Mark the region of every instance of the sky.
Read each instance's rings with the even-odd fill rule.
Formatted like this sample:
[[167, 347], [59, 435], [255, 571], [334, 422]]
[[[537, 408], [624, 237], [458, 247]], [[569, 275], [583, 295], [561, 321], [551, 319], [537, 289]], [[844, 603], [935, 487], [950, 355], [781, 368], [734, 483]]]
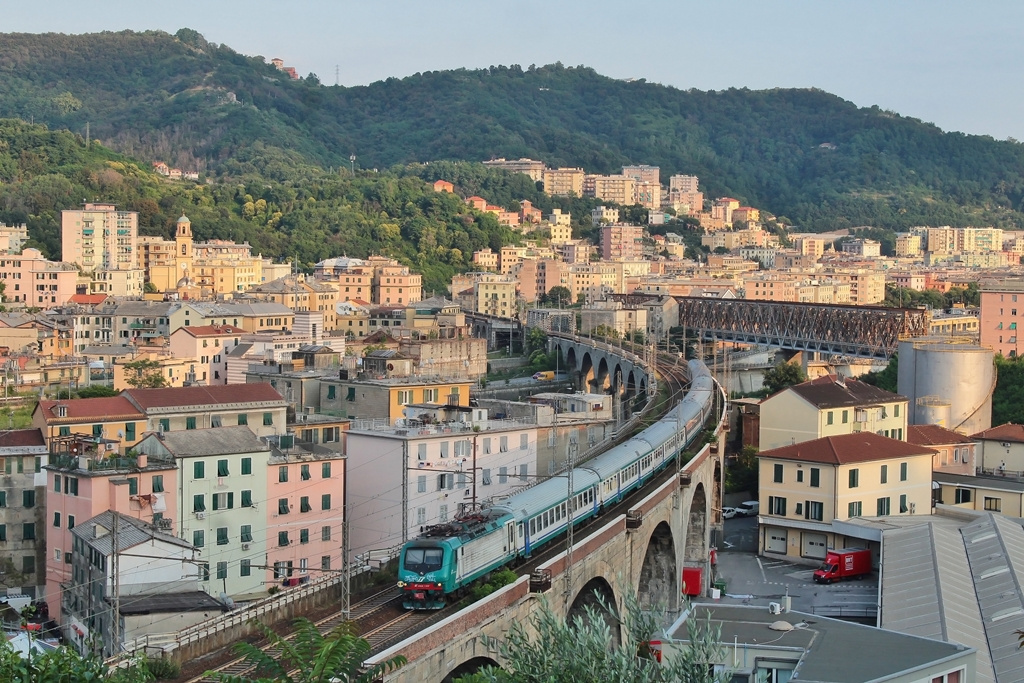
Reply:
[[301, 74], [316, 73], [324, 84], [359, 85], [425, 71], [517, 64], [585, 65], [613, 78], [637, 78], [685, 89], [816, 87], [862, 106], [874, 105], [935, 124], [945, 130], [1024, 140], [1024, 96], [1019, 72], [1024, 63], [1024, 2], [1005, 0], [954, 2], [943, 0], [649, 0], [637, 3], [605, 0], [474, 0], [277, 0], [176, 0], [161, 3], [133, 0], [0, 0], [0, 32], [60, 33], [193, 28], [210, 40], [245, 54], [281, 58]]

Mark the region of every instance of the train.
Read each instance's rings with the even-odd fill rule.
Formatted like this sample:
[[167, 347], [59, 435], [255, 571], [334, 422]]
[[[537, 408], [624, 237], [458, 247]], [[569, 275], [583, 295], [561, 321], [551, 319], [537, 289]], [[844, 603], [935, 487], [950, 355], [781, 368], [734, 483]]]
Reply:
[[716, 384], [707, 366], [701, 360], [690, 360], [688, 364], [690, 383], [684, 398], [661, 419], [635, 436], [573, 469], [573, 490], [570, 496], [566, 477], [554, 477], [482, 508], [464, 513], [448, 523], [430, 526], [402, 547], [399, 559], [398, 582], [404, 608], [411, 610], [435, 610], [443, 608], [450, 599], [460, 597], [475, 580], [531, 554], [560, 536], [566, 530], [570, 508], [574, 525], [596, 515], [642, 485], [669, 463], [701, 434], [704, 423], [714, 408]]

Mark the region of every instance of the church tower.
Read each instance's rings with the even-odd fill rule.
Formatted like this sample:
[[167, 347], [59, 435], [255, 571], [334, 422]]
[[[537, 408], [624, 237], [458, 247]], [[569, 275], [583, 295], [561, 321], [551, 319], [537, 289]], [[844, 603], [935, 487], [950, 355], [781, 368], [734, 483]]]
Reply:
[[193, 267], [193, 239], [190, 220], [184, 214], [177, 220], [175, 241], [176, 245], [176, 255], [177, 267], [183, 276], [186, 270], [190, 275]]

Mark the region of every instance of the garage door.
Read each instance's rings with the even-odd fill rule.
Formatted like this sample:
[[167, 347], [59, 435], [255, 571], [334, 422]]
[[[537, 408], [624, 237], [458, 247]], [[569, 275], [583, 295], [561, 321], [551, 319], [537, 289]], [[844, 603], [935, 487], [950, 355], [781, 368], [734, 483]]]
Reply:
[[827, 535], [808, 532], [802, 532], [802, 548], [801, 553], [803, 557], [818, 559], [825, 559], [827, 551]]
[[765, 552], [783, 553], [784, 555], [787, 551], [787, 531], [783, 529], [769, 527], [766, 529]]

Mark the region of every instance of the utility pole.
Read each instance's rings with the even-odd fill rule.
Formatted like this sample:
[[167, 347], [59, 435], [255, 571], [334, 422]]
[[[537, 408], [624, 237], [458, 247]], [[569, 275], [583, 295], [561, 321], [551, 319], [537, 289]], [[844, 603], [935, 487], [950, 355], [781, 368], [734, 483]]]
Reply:
[[120, 634], [119, 591], [119, 515], [115, 510], [113, 513], [113, 547], [111, 563], [113, 590], [113, 613], [112, 617], [113, 639], [113, 650], [112, 655], [120, 653], [121, 649]]
[[574, 531], [573, 527], [574, 515], [574, 480], [573, 475], [578, 449], [578, 443], [575, 437], [571, 437], [568, 445], [567, 466], [567, 526], [566, 539], [567, 545], [564, 575], [565, 579], [564, 600], [567, 615], [573, 595], [572, 590], [573, 577], [572, 573], [573, 559]]
[[409, 467], [408, 456], [408, 440], [403, 438], [402, 453], [402, 469], [403, 473], [402, 478], [402, 542], [403, 546], [408, 542], [409, 494], [409, 478], [408, 471]]
[[[350, 548], [350, 538], [349, 509], [347, 498], [348, 483], [343, 490], [343, 501], [342, 512], [343, 516], [342, 531], [342, 601], [341, 610], [346, 621], [350, 620], [351, 580], [351, 565], [349, 560]], [[346, 479], [348, 475], [347, 460], [345, 460], [346, 468]]]

